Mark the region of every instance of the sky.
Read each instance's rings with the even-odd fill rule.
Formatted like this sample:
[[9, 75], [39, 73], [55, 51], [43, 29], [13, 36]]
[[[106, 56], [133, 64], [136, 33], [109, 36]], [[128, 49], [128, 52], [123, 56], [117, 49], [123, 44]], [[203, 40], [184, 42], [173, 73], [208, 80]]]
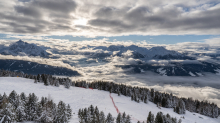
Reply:
[[56, 0], [11, 0], [9, 1], [0, 1], [0, 39], [5, 40], [15, 40], [22, 39], [27, 41], [31, 40], [46, 41], [49, 39], [74, 41], [97, 40], [104, 39], [108, 41], [119, 41], [146, 42], [150, 44], [173, 44], [187, 42], [203, 42], [211, 44], [219, 44], [220, 32], [220, 22], [219, 24], [220, 16], [220, 0], [191, 0], [186, 2], [185, 0], [147, 0], [129, 0], [123, 1], [113, 0], [109, 1], [97, 0], [64, 0], [60, 1]]

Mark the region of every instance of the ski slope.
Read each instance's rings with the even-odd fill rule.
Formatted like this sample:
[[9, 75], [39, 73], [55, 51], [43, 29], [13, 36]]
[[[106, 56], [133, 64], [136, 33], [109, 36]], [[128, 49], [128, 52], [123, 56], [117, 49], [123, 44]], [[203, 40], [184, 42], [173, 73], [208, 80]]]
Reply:
[[[0, 77], [0, 92], [2, 95], [5, 91], [7, 95], [14, 89], [19, 95], [22, 91], [26, 93], [26, 95], [30, 93], [35, 93], [40, 99], [42, 96], [52, 98], [57, 104], [61, 100], [70, 105], [74, 114], [70, 122], [73, 123], [78, 123], [78, 118], [77, 114], [79, 109], [82, 108], [88, 107], [92, 104], [94, 106], [98, 106], [100, 111], [104, 111], [105, 115], [110, 112], [114, 116], [112, 117], [117, 117], [117, 112], [114, 106], [110, 97], [109, 92], [97, 90], [87, 89], [76, 87], [71, 87], [67, 89], [62, 86], [58, 87], [50, 86], [44, 86], [43, 83], [39, 83], [35, 84], [33, 80], [23, 78], [13, 77]], [[137, 119], [141, 121], [146, 120], [150, 110], [155, 115], [160, 111], [165, 114], [169, 113], [173, 117], [180, 119], [183, 115], [186, 119], [182, 119], [182, 123], [220, 123], [220, 118], [217, 119], [204, 116], [199, 114], [186, 111], [186, 114], [182, 115], [176, 114], [173, 109], [163, 108], [160, 109], [156, 107], [156, 105], [148, 101], [148, 104], [142, 103], [144, 102], [139, 103], [131, 101], [130, 97], [121, 96], [117, 96], [117, 94], [111, 94], [115, 104], [118, 108], [119, 112], [124, 113], [131, 115], [132, 119], [132, 123], [137, 123]]]

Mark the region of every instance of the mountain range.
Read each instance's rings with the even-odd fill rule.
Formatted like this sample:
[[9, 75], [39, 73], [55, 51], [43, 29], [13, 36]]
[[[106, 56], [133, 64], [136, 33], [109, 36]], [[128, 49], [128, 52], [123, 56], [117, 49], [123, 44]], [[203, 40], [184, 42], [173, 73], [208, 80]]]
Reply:
[[[114, 64], [115, 67], [124, 69], [126, 73], [131, 74], [137, 74], [142, 73], [146, 71], [151, 71], [163, 76], [204, 76], [206, 72], [220, 75], [220, 65], [215, 62], [211, 62], [208, 60], [198, 60], [197, 56], [201, 56], [201, 54], [189, 55], [186, 53], [183, 54], [177, 51], [168, 50], [164, 47], [160, 46], [149, 47], [149, 48], [133, 45], [127, 46], [121, 45], [99, 46], [92, 46], [88, 45], [78, 49], [67, 51], [66, 53], [58, 50], [50, 50], [54, 53], [60, 55], [68, 55], [69, 59], [73, 55], [84, 55], [84, 61], [79, 61], [78, 64], [84, 64], [84, 66], [91, 64], [96, 64], [100, 62], [104, 62], [108, 63], [113, 61], [109, 60], [116, 57], [126, 59], [125, 61], [133, 58], [135, 62], [130, 62], [122, 64], [118, 63]], [[76, 70], [74, 72], [72, 69], [53, 66], [31, 62], [19, 60], [6, 60], [2, 59], [1, 61], [0, 69], [15, 70], [33, 74], [39, 73], [43, 73], [61, 75], [80, 75]], [[0, 52], [3, 55], [24, 56], [36, 56], [45, 58], [49, 58], [53, 59], [53, 57], [49, 57], [50, 54], [40, 46], [34, 44], [30, 44], [21, 40], [12, 44], [8, 47], [1, 49]], [[74, 63], [68, 60], [62, 60], [64, 63], [69, 64], [75, 67], [76, 63]], [[214, 55], [216, 60], [219, 58]], [[212, 57], [213, 53], [209, 56]], [[91, 50], [84, 50], [89, 49]]]

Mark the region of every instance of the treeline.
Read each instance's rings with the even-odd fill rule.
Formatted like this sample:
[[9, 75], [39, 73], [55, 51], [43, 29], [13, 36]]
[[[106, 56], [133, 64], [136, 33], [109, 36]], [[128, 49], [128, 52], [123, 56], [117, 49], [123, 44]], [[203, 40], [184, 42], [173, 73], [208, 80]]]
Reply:
[[0, 93], [0, 122], [2, 123], [21, 122], [29, 121], [33, 121], [41, 123], [68, 123], [72, 115], [72, 111], [69, 105], [67, 105], [62, 101], [59, 102], [58, 105], [51, 100], [45, 97], [42, 97], [40, 101], [38, 101], [38, 97], [33, 93], [28, 95], [27, 97], [23, 91], [20, 95], [13, 91], [8, 96], [4, 93], [2, 96]]
[[135, 87], [129, 86], [122, 84], [117, 84], [112, 82], [98, 81], [88, 83], [85, 81], [77, 81], [72, 84], [76, 86], [76, 87], [80, 87], [91, 88], [101, 90], [108, 91], [111, 93], [117, 93], [115, 94], [131, 97], [131, 100], [138, 102], [143, 101], [141, 102], [147, 103], [147, 101], [151, 101], [159, 106], [167, 108], [173, 108], [175, 113], [181, 114], [185, 114], [185, 110], [187, 110], [191, 112], [195, 112], [203, 115], [211, 117], [216, 118], [219, 116], [219, 109], [217, 105], [213, 103], [209, 103], [208, 101], [202, 101], [194, 100], [191, 98], [180, 98], [172, 95], [172, 92], [171, 94], [158, 92], [159, 91], [154, 91], [154, 89], [150, 89], [141, 87]]
[[37, 82], [44, 83], [45, 86], [50, 85], [60, 87], [58, 86], [63, 85], [67, 88], [68, 88], [72, 85], [72, 81], [68, 78], [64, 78], [54, 77], [51, 75], [45, 74], [41, 74], [35, 75], [27, 74], [20, 72], [14, 72], [6, 70], [1, 70], [0, 68], [0, 77], [21, 77], [23, 78], [34, 79], [34, 82], [37, 83]]
[[100, 113], [99, 110], [96, 105], [95, 109], [93, 105], [90, 106], [90, 107], [82, 109], [79, 109], [78, 113], [79, 123], [114, 123], [114, 119], [115, 120], [111, 114], [112, 113], [108, 113], [107, 118], [102, 110]]
[[[93, 105], [90, 106], [90, 107], [82, 109], [79, 109], [78, 113], [79, 123], [131, 123], [131, 119], [130, 115], [126, 115], [125, 111], [123, 114], [119, 113], [118, 114], [116, 118], [113, 117], [111, 113], [107, 113], [109, 114], [106, 116], [103, 111], [98, 112], [100, 111], [99, 110], [96, 105], [95, 109]], [[178, 119], [171, 117], [169, 114], [165, 115], [164, 116], [162, 112], [158, 112], [156, 116], [157, 117], [154, 117], [154, 113], [153, 115], [150, 111], [146, 120], [141, 122], [139, 121], [136, 122], [139, 123], [180, 123], [182, 122], [181, 119], [177, 120]]]
[[138, 102], [143, 101], [141, 102], [147, 103], [147, 101], [150, 101], [156, 104], [158, 107], [173, 108], [175, 113], [181, 114], [185, 114], [186, 109], [187, 110], [191, 112], [195, 112], [203, 115], [211, 117], [216, 118], [219, 116], [220, 109], [217, 105], [213, 103], [209, 103], [208, 101], [202, 101], [194, 100], [191, 98], [180, 98], [172, 95], [172, 92], [171, 94], [158, 92], [159, 91], [154, 91], [154, 89], [150, 89], [141, 87], [135, 87], [129, 86], [122, 84], [117, 84], [112, 82], [100, 81], [89, 82], [83, 81], [76, 81], [72, 82], [69, 78], [59, 78], [44, 74], [32, 75], [21, 73], [8, 71], [4, 70], [0, 70], [0, 77], [3, 76], [9, 76], [16, 77], [16, 76], [25, 78], [34, 79], [35, 84], [36, 83], [40, 82], [45, 84], [43, 85], [50, 85], [59, 87], [60, 85], [64, 85], [67, 89], [71, 86], [90, 88], [101, 90], [108, 91], [111, 93], [117, 93], [115, 94], [131, 97], [131, 100]]
[[[154, 119], [154, 114], [151, 113], [151, 110], [148, 115], [146, 123], [180, 123], [183, 121], [181, 119], [177, 120], [177, 118], [172, 117], [168, 114], [164, 115], [162, 112], [158, 112], [155, 118]], [[143, 123], [145, 123], [144, 120]], [[138, 123], [140, 123], [139, 121]]]

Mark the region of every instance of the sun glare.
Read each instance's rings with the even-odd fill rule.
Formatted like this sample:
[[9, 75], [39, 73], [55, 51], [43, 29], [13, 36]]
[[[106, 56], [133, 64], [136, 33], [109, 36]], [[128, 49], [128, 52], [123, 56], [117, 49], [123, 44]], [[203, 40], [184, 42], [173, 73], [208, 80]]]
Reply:
[[87, 20], [83, 18], [79, 19], [74, 21], [74, 25], [86, 25], [87, 24]]

